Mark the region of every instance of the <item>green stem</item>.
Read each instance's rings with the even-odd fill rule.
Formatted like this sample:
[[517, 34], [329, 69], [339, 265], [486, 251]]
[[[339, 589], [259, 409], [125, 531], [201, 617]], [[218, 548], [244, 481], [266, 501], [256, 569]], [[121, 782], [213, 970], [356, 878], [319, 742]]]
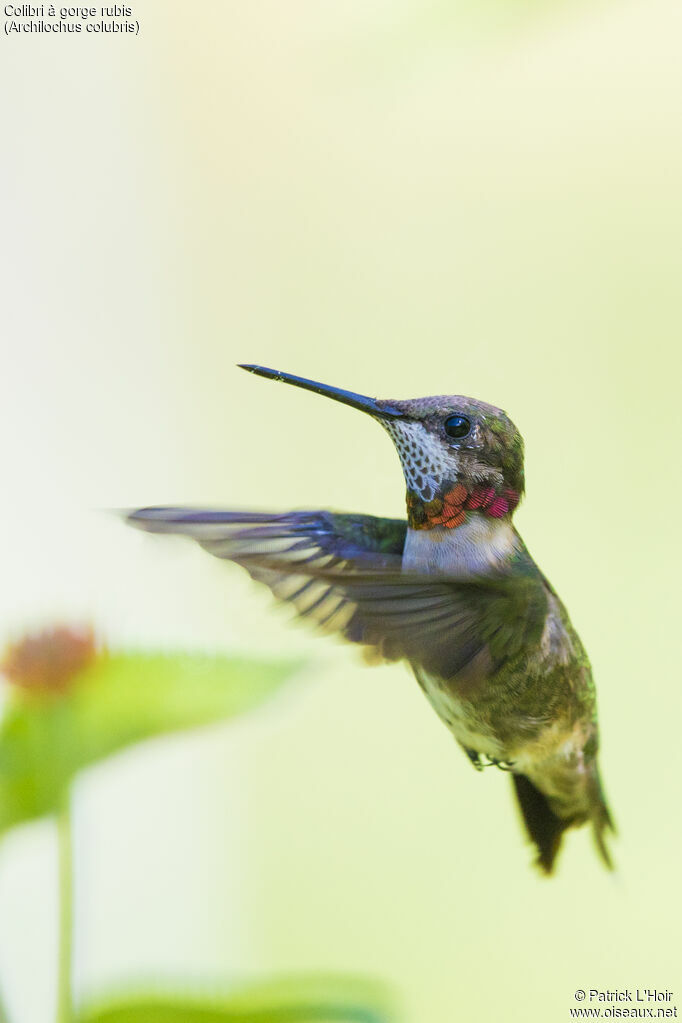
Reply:
[[0, 990], [0, 1023], [9, 1023], [9, 1017], [6, 1009], [2, 990]]
[[70, 800], [67, 793], [62, 800], [57, 817], [58, 854], [59, 862], [59, 956], [58, 979], [57, 1018], [58, 1023], [72, 1023], [72, 962], [73, 940], [73, 850]]

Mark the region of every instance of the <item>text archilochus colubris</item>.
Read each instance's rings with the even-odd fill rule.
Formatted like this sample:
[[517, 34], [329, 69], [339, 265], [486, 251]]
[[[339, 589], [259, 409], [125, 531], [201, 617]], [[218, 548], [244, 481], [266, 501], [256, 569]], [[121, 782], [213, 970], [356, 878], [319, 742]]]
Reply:
[[528, 834], [537, 847], [539, 867], [551, 874], [565, 829], [590, 822], [603, 862], [611, 866], [604, 833], [613, 826], [600, 783], [597, 762], [598, 736], [595, 690], [588, 658], [557, 594], [531, 558], [511, 519], [524, 491], [523, 439], [503, 410], [463, 396], [438, 396], [406, 400], [378, 400], [259, 366], [244, 365], [252, 373], [314, 391], [368, 413], [386, 429], [398, 450], [407, 486], [407, 520], [320, 511], [266, 513], [149, 507], [132, 513], [130, 523], [151, 531], [189, 535], [211, 553], [239, 564], [306, 619], [371, 649], [381, 660], [407, 660], [430, 702], [477, 769], [491, 763], [510, 771]]

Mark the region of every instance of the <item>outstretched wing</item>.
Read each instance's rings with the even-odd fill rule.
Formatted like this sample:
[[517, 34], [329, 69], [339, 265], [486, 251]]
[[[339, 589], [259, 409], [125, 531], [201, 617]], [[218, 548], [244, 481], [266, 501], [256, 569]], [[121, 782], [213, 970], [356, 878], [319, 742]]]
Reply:
[[151, 532], [186, 535], [196, 540], [202, 547], [215, 556], [245, 564], [250, 569], [260, 559], [276, 558], [280, 569], [290, 566], [346, 566], [357, 568], [367, 565], [400, 568], [407, 527], [406, 520], [382, 518], [367, 515], [334, 513], [320, 510], [282, 513], [268, 513], [153, 507], [138, 510], [128, 516], [128, 523]]
[[278, 599], [292, 604], [300, 616], [353, 642], [372, 647], [384, 660], [406, 659], [426, 671], [447, 679], [474, 663], [484, 675], [540, 638], [547, 610], [547, 596], [540, 576], [530, 559], [518, 565], [513, 572], [491, 578], [466, 580], [401, 571], [406, 530], [405, 521], [319, 511], [276, 514], [217, 512], [167, 508], [151, 508], [138, 511], [129, 516], [130, 523], [150, 531], [188, 535], [213, 555], [241, 564], [253, 578], [267, 585]]

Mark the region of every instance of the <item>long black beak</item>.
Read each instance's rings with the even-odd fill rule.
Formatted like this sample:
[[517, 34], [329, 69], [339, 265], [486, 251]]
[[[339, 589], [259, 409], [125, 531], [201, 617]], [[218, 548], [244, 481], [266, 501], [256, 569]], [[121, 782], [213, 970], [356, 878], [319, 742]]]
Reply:
[[330, 398], [380, 418], [396, 418], [403, 417], [406, 413], [387, 402], [383, 402], [379, 400], [335, 387], [257, 365], [239, 364], [239, 367], [257, 375], [296, 386]]

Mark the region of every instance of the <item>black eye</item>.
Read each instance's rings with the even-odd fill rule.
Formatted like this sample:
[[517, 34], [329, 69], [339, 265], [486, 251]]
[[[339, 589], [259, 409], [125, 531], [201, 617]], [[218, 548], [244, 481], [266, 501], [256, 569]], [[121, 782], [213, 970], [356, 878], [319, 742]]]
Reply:
[[450, 438], [460, 439], [468, 435], [470, 431], [471, 427], [469, 419], [460, 415], [452, 415], [445, 420], [444, 427], [446, 433]]

